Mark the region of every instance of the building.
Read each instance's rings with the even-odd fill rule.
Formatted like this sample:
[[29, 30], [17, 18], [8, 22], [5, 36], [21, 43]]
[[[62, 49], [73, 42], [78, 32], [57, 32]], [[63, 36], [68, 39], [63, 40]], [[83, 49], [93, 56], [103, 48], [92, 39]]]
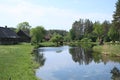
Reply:
[[31, 38], [28, 32], [28, 31], [19, 30], [17, 33], [17, 34], [20, 38], [19, 41], [22, 42], [30, 42], [31, 40]]
[[19, 36], [12, 30], [9, 28], [6, 27], [8, 26], [4, 27], [0, 27], [0, 44], [16, 44], [20, 41], [17, 40], [19, 40]]

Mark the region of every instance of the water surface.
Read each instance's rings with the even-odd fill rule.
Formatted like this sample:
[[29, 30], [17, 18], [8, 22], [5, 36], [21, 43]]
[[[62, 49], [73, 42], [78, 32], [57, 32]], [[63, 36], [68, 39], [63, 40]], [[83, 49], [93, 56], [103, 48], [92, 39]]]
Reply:
[[120, 79], [120, 77], [115, 75], [111, 73], [111, 70], [116, 67], [119, 71], [120, 69], [120, 59], [118, 58], [109, 58], [106, 56], [103, 57], [102, 55], [97, 53], [93, 53], [91, 49], [87, 49], [87, 50], [80, 47], [75, 47], [64, 46], [60, 47], [43, 47], [38, 49], [38, 54], [36, 55], [36, 59], [41, 65], [42, 66], [38, 68], [36, 72], [36, 76], [41, 79], [44, 80], [117, 80], [117, 78]]

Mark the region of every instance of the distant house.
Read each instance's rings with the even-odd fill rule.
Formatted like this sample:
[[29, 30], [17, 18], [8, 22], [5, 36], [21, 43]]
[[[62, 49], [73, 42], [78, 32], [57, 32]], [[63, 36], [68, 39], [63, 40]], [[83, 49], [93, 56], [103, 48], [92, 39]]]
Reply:
[[9, 28], [6, 27], [8, 26], [4, 27], [0, 27], [0, 44], [15, 44], [19, 42], [18, 39], [19, 41], [19, 36], [12, 30]]
[[27, 31], [19, 30], [17, 33], [17, 34], [20, 38], [19, 41], [22, 42], [30, 42], [31, 40], [31, 38], [28, 32]]
[[51, 37], [50, 35], [47, 35], [43, 38], [47, 41], [49, 41]]

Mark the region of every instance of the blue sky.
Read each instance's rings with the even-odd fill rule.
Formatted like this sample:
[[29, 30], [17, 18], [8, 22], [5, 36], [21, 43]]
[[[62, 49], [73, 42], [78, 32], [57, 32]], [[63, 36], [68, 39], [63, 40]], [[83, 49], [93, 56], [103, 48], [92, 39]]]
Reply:
[[97, 21], [104, 22], [102, 21], [107, 20], [111, 21], [112, 19], [113, 12], [115, 11], [115, 3], [118, 1], [116, 0], [0, 0], [0, 26], [4, 26], [6, 25], [12, 27], [16, 27], [18, 23], [26, 21], [29, 22], [32, 27], [39, 26], [44, 26], [44, 28], [48, 30], [49, 29], [60, 29], [67, 30], [71, 29], [72, 25], [75, 20], [79, 20], [80, 18], [85, 19], [87, 18], [88, 19], [92, 20], [93, 22], [99, 20]]

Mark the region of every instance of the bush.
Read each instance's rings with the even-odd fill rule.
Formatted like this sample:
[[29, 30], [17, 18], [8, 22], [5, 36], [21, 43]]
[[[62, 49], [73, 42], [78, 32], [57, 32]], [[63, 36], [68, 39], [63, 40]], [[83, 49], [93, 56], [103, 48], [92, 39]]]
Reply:
[[92, 40], [88, 38], [85, 38], [81, 39], [81, 42], [92, 42]]

